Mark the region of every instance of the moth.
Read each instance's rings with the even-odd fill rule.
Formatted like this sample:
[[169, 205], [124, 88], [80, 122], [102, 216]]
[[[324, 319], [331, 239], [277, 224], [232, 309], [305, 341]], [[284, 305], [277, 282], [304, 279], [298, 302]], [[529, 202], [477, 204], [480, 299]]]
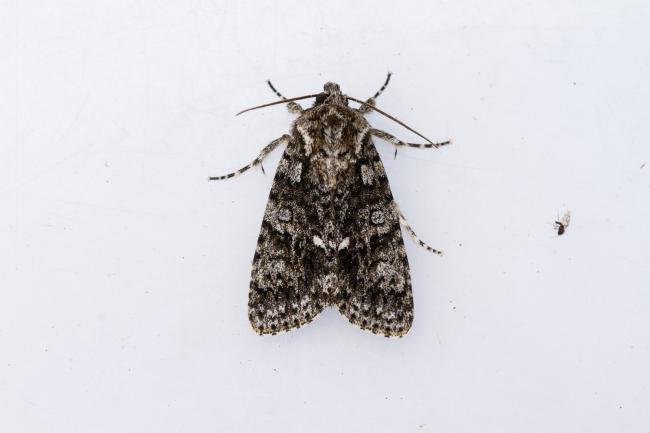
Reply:
[[[298, 114], [290, 132], [269, 143], [251, 163], [232, 173], [208, 178], [213, 181], [231, 178], [261, 164], [264, 158], [278, 146], [286, 146], [275, 175], [268, 200], [253, 260], [249, 293], [248, 314], [253, 329], [260, 334], [274, 334], [302, 326], [310, 322], [326, 307], [334, 307], [352, 323], [366, 330], [389, 337], [400, 337], [409, 332], [413, 319], [413, 300], [409, 265], [400, 227], [404, 227], [420, 245], [435, 253], [441, 253], [419, 240], [394, 201], [381, 159], [372, 141], [373, 136], [399, 147], [437, 148], [450, 142], [435, 143], [375, 106], [375, 100], [385, 89], [391, 77], [389, 73], [383, 86], [369, 99], [362, 101], [343, 94], [338, 84], [328, 81], [320, 93], [287, 99], [268, 82], [280, 100], [247, 109], [239, 113], [278, 104], [286, 104], [290, 112]], [[364, 116], [372, 110], [384, 115], [426, 140], [423, 144], [407, 143], [386, 132], [372, 128]], [[315, 98], [313, 106], [304, 110], [295, 100]], [[360, 103], [359, 109], [350, 107], [349, 101]]]
[[557, 232], [558, 236], [560, 236], [564, 234], [569, 225], [571, 216], [569, 211], [567, 211], [563, 216], [561, 219], [555, 221], [555, 225]]

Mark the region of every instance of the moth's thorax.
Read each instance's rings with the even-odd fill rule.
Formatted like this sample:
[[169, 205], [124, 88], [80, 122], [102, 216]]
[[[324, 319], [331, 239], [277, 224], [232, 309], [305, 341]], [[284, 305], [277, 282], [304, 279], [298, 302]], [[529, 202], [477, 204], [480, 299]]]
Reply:
[[353, 109], [340, 105], [322, 104], [308, 110], [296, 120], [295, 125], [296, 130], [305, 145], [305, 153], [309, 155], [324, 149], [329, 152], [338, 149], [352, 150], [358, 153], [360, 143], [368, 133], [370, 126], [362, 115]]
[[306, 111], [301, 117], [296, 120], [294, 133], [299, 140], [304, 155], [310, 159], [313, 175], [317, 177], [324, 188], [331, 189], [335, 187], [340, 176], [345, 176], [349, 168], [356, 160], [362, 148], [362, 143], [367, 137], [370, 127], [364, 117], [356, 111], [346, 106], [335, 104], [321, 104]]

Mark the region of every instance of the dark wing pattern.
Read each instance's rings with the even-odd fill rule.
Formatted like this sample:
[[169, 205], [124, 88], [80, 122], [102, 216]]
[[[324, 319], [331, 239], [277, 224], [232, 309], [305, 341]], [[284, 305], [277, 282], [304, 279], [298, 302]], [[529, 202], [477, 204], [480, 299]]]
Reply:
[[408, 332], [413, 319], [413, 303], [408, 262], [402, 238], [399, 217], [380, 158], [370, 138], [370, 127], [361, 115], [346, 107], [322, 106], [308, 111], [296, 121], [292, 136], [278, 167], [267, 205], [254, 258], [249, 296], [249, 318], [254, 330], [261, 334], [274, 334], [308, 323], [327, 306], [334, 306], [353, 323], [364, 329], [388, 336], [401, 336]]
[[315, 209], [322, 208], [317, 204], [324, 199], [313, 186], [304, 172], [308, 170], [309, 161], [303, 155], [299, 141], [294, 137], [288, 145], [279, 164], [268, 200], [253, 261], [249, 297], [249, 319], [254, 330], [260, 334], [273, 334], [306, 324], [312, 320], [329, 302], [317, 284], [321, 271], [321, 252], [311, 239], [310, 233], [319, 231], [317, 227], [322, 223]]
[[349, 246], [344, 250], [339, 251], [339, 280], [345, 289], [336, 303], [340, 312], [354, 324], [373, 332], [387, 336], [402, 336], [408, 332], [413, 320], [413, 301], [408, 261], [402, 237], [399, 218], [382, 162], [369, 136], [363, 139], [361, 148], [344, 188], [345, 193], [334, 207], [341, 210], [337, 219], [337, 226], [346, 232], [344, 237], [349, 237]]

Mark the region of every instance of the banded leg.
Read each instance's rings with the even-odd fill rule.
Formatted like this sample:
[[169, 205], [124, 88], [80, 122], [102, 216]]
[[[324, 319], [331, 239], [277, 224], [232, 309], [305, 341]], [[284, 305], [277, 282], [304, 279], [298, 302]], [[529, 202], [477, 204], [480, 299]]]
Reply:
[[376, 100], [385, 89], [389, 83], [392, 73], [388, 72], [386, 80], [382, 86], [372, 97], [369, 98], [364, 102], [369, 105], [363, 105], [359, 107], [358, 112], [364, 114], [372, 111], [372, 108], [368, 106], [375, 106]]
[[399, 215], [399, 219], [400, 223], [407, 231], [413, 240], [420, 246], [424, 248], [428, 251], [438, 255], [443, 255], [442, 251], [434, 249], [427, 244], [421, 240], [419, 238], [415, 232], [408, 223], [405, 218], [403, 214], [396, 203], [394, 203], [395, 209]]
[[[304, 110], [301, 105], [293, 101], [287, 104], [287, 107], [288, 111], [294, 114], [301, 114]], [[272, 84], [270, 80], [267, 80], [267, 83], [271, 89], [276, 95], [282, 99], [288, 99], [284, 96], [278, 91], [275, 88]]]
[[241, 174], [251, 168], [257, 165], [260, 165], [265, 157], [276, 148], [281, 145], [286, 145], [290, 142], [291, 138], [290, 134], [286, 134], [281, 137], [275, 140], [274, 140], [262, 149], [257, 157], [249, 164], [245, 166], [234, 172], [225, 175], [219, 176], [209, 177], [208, 179], [209, 181], [216, 180], [221, 180], [231, 178]]
[[400, 140], [391, 134], [377, 129], [371, 129], [370, 134], [384, 140], [389, 142], [397, 147], [405, 147], [405, 146], [417, 148], [438, 148], [441, 146], [447, 145], [452, 142], [449, 140], [443, 142], [435, 143], [407, 143]]

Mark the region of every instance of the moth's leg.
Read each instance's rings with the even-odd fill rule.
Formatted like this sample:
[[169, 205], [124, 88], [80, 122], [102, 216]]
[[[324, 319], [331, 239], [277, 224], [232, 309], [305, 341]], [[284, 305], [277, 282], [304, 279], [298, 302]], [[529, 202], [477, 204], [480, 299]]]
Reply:
[[401, 225], [406, 229], [413, 240], [419, 245], [424, 248], [428, 251], [439, 255], [443, 255], [442, 251], [434, 249], [427, 244], [421, 240], [419, 238], [415, 232], [408, 223], [405, 218], [403, 214], [396, 203], [394, 203], [395, 209], [399, 216], [399, 220]]
[[[289, 112], [296, 114], [301, 114], [304, 110], [301, 105], [297, 103], [294, 101], [287, 103], [287, 108]], [[272, 84], [270, 80], [267, 80], [267, 83], [271, 89], [276, 95], [282, 99], [288, 99], [284, 96], [278, 91], [275, 88]]]
[[443, 142], [433, 143], [409, 143], [405, 142], [386, 132], [376, 129], [371, 129], [370, 134], [374, 136], [389, 142], [397, 147], [405, 147], [405, 146], [417, 148], [437, 148], [441, 146], [447, 145], [452, 142], [449, 140]]
[[291, 140], [291, 136], [288, 134], [286, 134], [281, 137], [275, 140], [274, 140], [262, 149], [257, 158], [256, 158], [249, 164], [234, 172], [225, 175], [219, 176], [209, 177], [208, 181], [209, 180], [221, 180], [231, 178], [235, 176], [239, 175], [251, 168], [257, 165], [260, 165], [265, 157], [276, 148], [281, 145], [287, 145]]
[[368, 105], [363, 105], [359, 107], [358, 112], [364, 114], [373, 110], [370, 106], [375, 106], [376, 100], [385, 89], [389, 83], [392, 73], [388, 72], [386, 80], [382, 86], [372, 97], [368, 98], [364, 103]]

